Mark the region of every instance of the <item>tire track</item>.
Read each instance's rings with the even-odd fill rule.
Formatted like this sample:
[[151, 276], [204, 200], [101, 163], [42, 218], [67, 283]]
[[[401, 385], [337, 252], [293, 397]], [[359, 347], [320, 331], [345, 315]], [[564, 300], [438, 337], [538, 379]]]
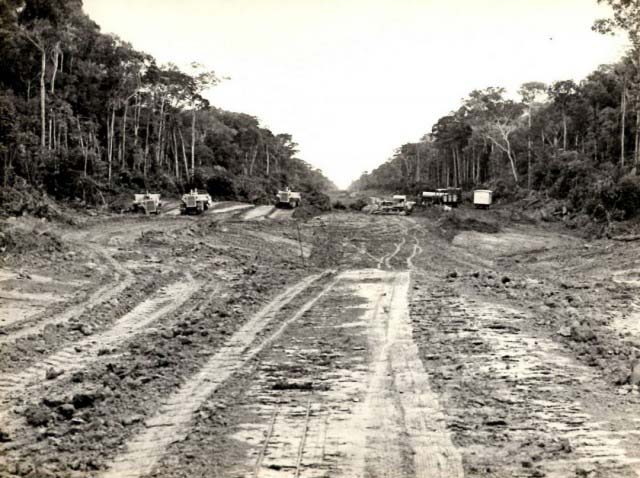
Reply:
[[[12, 401], [15, 395], [24, 396], [38, 394], [38, 389], [42, 388], [45, 369], [53, 368], [58, 374], [69, 374], [84, 368], [98, 359], [100, 350], [116, 345], [143, 331], [145, 327], [161, 317], [174, 311], [189, 299], [200, 285], [190, 277], [186, 279], [168, 286], [140, 304], [116, 321], [112, 327], [104, 332], [89, 336], [73, 344], [50, 356], [39, 363], [21, 372], [12, 374], [6, 374], [0, 377], [0, 402], [6, 404]], [[0, 416], [0, 422], [4, 427], [13, 428], [19, 425], [6, 413]], [[48, 379], [47, 384], [53, 383]]]
[[[250, 204], [238, 204], [216, 208], [214, 203], [214, 206], [205, 211], [204, 215], [212, 215], [225, 213], [244, 210], [255, 207]], [[216, 203], [219, 204], [221, 203]]]
[[[329, 356], [317, 356], [307, 348], [314, 347], [316, 335], [287, 336], [285, 350], [288, 359], [265, 363], [258, 382], [253, 386], [246, 399], [247, 415], [261, 417], [260, 423], [244, 423], [233, 437], [252, 446], [246, 464], [230, 469], [228, 475], [250, 478], [325, 477], [381, 477], [462, 478], [461, 457], [451, 443], [437, 399], [429, 387], [429, 380], [417, 354], [408, 313], [409, 273], [368, 270], [345, 271], [338, 277], [339, 283], [320, 305], [311, 311], [303, 326], [322, 330], [328, 327], [343, 328], [348, 320], [354, 320], [354, 312], [344, 305], [355, 298], [363, 315], [358, 317], [358, 330], [369, 350], [359, 346], [355, 355], [336, 354], [339, 367], [312, 365], [327, 360]], [[288, 378], [288, 368], [309, 370], [305, 375]], [[274, 384], [282, 381], [292, 387], [274, 391]], [[310, 391], [298, 386], [312, 384]]]
[[[532, 453], [526, 447], [528, 443], [567, 443], [562, 453], [555, 452], [552, 446], [534, 462], [539, 475], [557, 478], [569, 476], [640, 476], [640, 463], [636, 425], [631, 421], [619, 424], [600, 403], [602, 391], [608, 388], [592, 369], [576, 361], [563, 350], [561, 345], [545, 336], [531, 333], [527, 328], [532, 318], [526, 313], [494, 303], [459, 297], [450, 291], [435, 293], [431, 292], [415, 313], [420, 319], [419, 330], [426, 330], [432, 344], [428, 350], [430, 360], [439, 360], [441, 349], [437, 346], [439, 341], [446, 342], [446, 350], [457, 350], [465, 366], [458, 381], [448, 381], [445, 387], [454, 387], [469, 380], [483, 383], [483, 391], [448, 389], [444, 394], [457, 397], [449, 420], [471, 448], [482, 447], [487, 450], [484, 456], [467, 455], [464, 460], [476, 469], [491, 460], [491, 467], [502, 472], [501, 476], [530, 477], [532, 471], [521, 466], [520, 462]], [[487, 420], [498, 420], [504, 434], [514, 437], [514, 443], [505, 449], [503, 444], [487, 442], [486, 432], [477, 424]], [[468, 408], [462, 400], [467, 400], [477, 406], [478, 400], [483, 400], [490, 417], [468, 417]], [[460, 362], [445, 358], [443, 367], [434, 367], [434, 375], [446, 374]], [[585, 469], [594, 471], [582, 475]]]
[[114, 459], [108, 470], [99, 476], [103, 478], [128, 478], [139, 477], [151, 472], [163, 455], [168, 446], [177, 441], [188, 431], [188, 427], [193, 415], [208, 396], [252, 358], [278, 338], [291, 323], [297, 320], [316, 304], [335, 284], [337, 279], [333, 280], [299, 309], [273, 333], [259, 344], [250, 349], [251, 344], [257, 336], [275, 317], [278, 312], [315, 282], [331, 273], [331, 272], [308, 277], [279, 295], [253, 317], [239, 330], [234, 334], [224, 347], [215, 354], [200, 371], [168, 398], [157, 413], [145, 423], [146, 429], [128, 441], [124, 453]]
[[275, 206], [262, 205], [264, 206], [257, 206], [243, 214], [240, 219], [243, 221], [247, 221], [263, 219], [270, 214], [275, 210]]
[[[400, 242], [397, 243], [396, 246], [395, 250], [388, 255], [384, 257], [383, 258], [383, 262], [387, 269], [391, 270], [392, 268], [391, 263], [390, 261], [400, 252], [402, 248], [406, 243], [406, 238], [407, 237], [403, 236]], [[381, 264], [379, 264], [378, 268], [380, 269], [381, 268]]]
[[408, 256], [406, 260], [407, 266], [410, 270], [414, 269], [415, 267], [413, 263], [413, 259], [417, 256], [423, 253], [423, 249], [420, 245], [419, 240], [417, 236], [414, 236], [414, 239], [415, 243], [413, 247], [412, 253]]
[[418, 354], [418, 349], [412, 337], [412, 328], [408, 311], [408, 300], [410, 277], [409, 272], [400, 272], [387, 275], [391, 290], [387, 295], [388, 299], [373, 313], [372, 324], [369, 331], [372, 348], [373, 366], [371, 380], [362, 411], [367, 416], [356, 419], [353, 426], [366, 428], [352, 431], [367, 436], [366, 448], [352, 465], [353, 476], [364, 476], [367, 472], [377, 476], [413, 476], [423, 478], [460, 478], [464, 477], [460, 453], [452, 444], [437, 397], [430, 389], [428, 376]]
[[134, 283], [134, 276], [125, 268], [110, 256], [97, 249], [94, 245], [88, 247], [97, 255], [101, 256], [111, 267], [114, 271], [114, 277], [112, 281], [91, 293], [87, 299], [78, 304], [72, 306], [63, 312], [59, 314], [47, 317], [47, 314], [40, 314], [35, 317], [31, 317], [21, 322], [12, 324], [13, 325], [0, 336], [0, 345], [15, 341], [17, 339], [42, 332], [47, 325], [53, 325], [65, 322], [77, 317], [99, 305], [119, 296], [122, 292]]

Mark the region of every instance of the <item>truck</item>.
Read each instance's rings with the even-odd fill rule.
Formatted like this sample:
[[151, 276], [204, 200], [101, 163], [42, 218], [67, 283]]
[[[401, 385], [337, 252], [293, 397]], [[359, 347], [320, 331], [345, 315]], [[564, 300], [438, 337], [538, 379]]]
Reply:
[[276, 207], [282, 208], [286, 207], [293, 208], [297, 208], [301, 203], [301, 196], [300, 192], [291, 191], [289, 187], [287, 187], [283, 190], [279, 190], [276, 196]]
[[474, 207], [478, 208], [487, 209], [491, 206], [492, 202], [493, 190], [488, 190], [478, 189], [473, 191], [473, 201]]
[[434, 191], [422, 191], [421, 200], [422, 205], [442, 205], [450, 207], [457, 207], [461, 200], [462, 196], [462, 192], [460, 188], [441, 188]]
[[184, 194], [181, 199], [180, 212], [182, 215], [193, 214], [201, 214], [209, 208], [212, 204], [212, 197], [207, 193], [193, 189], [188, 193]]
[[437, 205], [442, 203], [442, 198], [445, 194], [439, 190], [437, 191], [426, 191], [422, 192], [421, 197], [421, 205], [426, 206]]
[[442, 204], [446, 206], [453, 207], [457, 207], [461, 201], [462, 197], [462, 190], [459, 188], [448, 188], [441, 190], [438, 190], [444, 193], [442, 197]]
[[149, 194], [148, 192], [141, 194], [134, 194], [134, 199], [132, 204], [132, 208], [133, 212], [143, 212], [146, 214], [159, 214], [162, 204], [160, 198], [161, 194]]

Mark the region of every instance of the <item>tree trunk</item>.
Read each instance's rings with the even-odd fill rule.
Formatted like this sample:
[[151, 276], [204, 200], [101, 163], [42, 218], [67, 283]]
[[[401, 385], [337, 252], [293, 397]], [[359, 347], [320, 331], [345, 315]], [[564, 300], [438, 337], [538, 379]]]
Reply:
[[178, 132], [180, 137], [181, 142], [181, 146], [185, 171], [188, 174], [189, 169], [188, 164], [186, 150], [183, 135], [180, 128], [178, 128]]
[[192, 113], [192, 123], [191, 130], [192, 128], [191, 147], [191, 178], [195, 178], [195, 136], [196, 114], [195, 106]]
[[249, 173], [248, 171], [249, 176], [252, 176], [255, 163], [257, 156], [258, 150], [258, 146], [254, 146], [256, 147], [251, 149], [253, 150], [251, 160], [249, 166]]
[[175, 170], [175, 175], [177, 180], [179, 180], [179, 164], [178, 155], [179, 155], [178, 151], [177, 140], [175, 132], [175, 126], [172, 130], [173, 148], [174, 152]]
[[626, 106], [626, 85], [624, 82], [621, 95], [621, 127], [620, 144], [621, 150], [620, 161], [620, 165], [624, 167], [625, 157], [625, 128]]
[[115, 112], [116, 109], [115, 104], [112, 107], [110, 123], [108, 123], [108, 184], [111, 185], [112, 175], [112, 169], [113, 155], [114, 143], [115, 121]]
[[563, 150], [566, 151], [567, 147], [567, 119], [565, 111], [563, 110], [562, 114], [563, 126]]
[[138, 143], [139, 126], [141, 111], [141, 107], [139, 95], [137, 92], [135, 96], [136, 100], [134, 111], [134, 152], [136, 148]]
[[635, 141], [634, 162], [634, 166], [637, 167], [640, 162], [640, 109], [637, 109], [636, 114], [636, 122]]
[[532, 149], [531, 131], [532, 127], [532, 112], [533, 110], [531, 102], [529, 106], [529, 111], [527, 139], [527, 189], [531, 191], [532, 181], [531, 169]]
[[151, 112], [149, 112], [146, 124], [145, 139], [145, 143], [143, 157], [143, 175], [146, 179], [147, 175], [148, 162], [149, 146], [149, 133], [151, 117]]
[[122, 139], [120, 147], [120, 166], [124, 171], [126, 164], [126, 145], [127, 127], [128, 105], [128, 100], [126, 100], [125, 103], [123, 116], [121, 129], [122, 131]]
[[40, 86], [40, 102], [41, 124], [41, 147], [44, 149], [46, 146], [46, 92], [45, 85], [46, 63], [46, 51], [44, 47], [41, 50], [41, 63]]
[[265, 146], [266, 154], [266, 176], [269, 177], [270, 173], [270, 160], [269, 149], [268, 145]]
[[57, 41], [54, 47], [53, 54], [53, 62], [51, 79], [50, 92], [53, 95], [55, 91], [55, 82], [59, 64], [59, 59], [61, 51], [60, 48], [60, 41]]
[[419, 183], [421, 179], [420, 176], [420, 156], [419, 145], [416, 145], [416, 168], [415, 179], [416, 183]]
[[161, 143], [163, 134], [164, 116], [164, 107], [165, 99], [163, 96], [161, 100], [161, 105], [159, 115], [157, 135], [156, 152], [155, 153], [156, 159], [156, 164], [159, 165], [161, 161]]
[[84, 166], [83, 170], [84, 174], [84, 177], [87, 177], [88, 152], [88, 151], [85, 145], [82, 132], [79, 118], [77, 118], [77, 122], [79, 138], [81, 149], [83, 155], [84, 161]]

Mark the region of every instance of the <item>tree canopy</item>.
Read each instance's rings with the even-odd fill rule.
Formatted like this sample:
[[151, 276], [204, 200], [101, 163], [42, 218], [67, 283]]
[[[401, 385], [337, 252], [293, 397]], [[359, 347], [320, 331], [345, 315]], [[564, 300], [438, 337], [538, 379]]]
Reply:
[[202, 94], [222, 80], [216, 74], [195, 63], [188, 73], [171, 64], [163, 65], [118, 37], [101, 33], [98, 25], [83, 13], [81, 0], [6, 0], [0, 3], [0, 50], [3, 66], [0, 70], [0, 160], [2, 164], [2, 186], [9, 187], [17, 182], [26, 181], [61, 199], [80, 198], [91, 202], [107, 193], [130, 189], [153, 188], [175, 192], [194, 186], [209, 187], [214, 195], [259, 199], [270, 195], [283, 185], [318, 190], [334, 187], [320, 172], [296, 157], [296, 144], [289, 134], [276, 134], [261, 126], [258, 119], [248, 114], [225, 111], [210, 104]]

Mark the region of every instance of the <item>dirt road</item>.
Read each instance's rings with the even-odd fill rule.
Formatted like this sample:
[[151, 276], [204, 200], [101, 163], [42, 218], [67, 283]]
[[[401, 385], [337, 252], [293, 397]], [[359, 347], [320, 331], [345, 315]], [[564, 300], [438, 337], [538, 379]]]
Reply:
[[543, 477], [640, 477], [640, 334], [637, 326], [638, 246], [603, 241], [588, 243], [557, 230], [510, 222], [491, 234], [475, 223], [419, 217], [330, 214], [301, 224], [300, 231], [267, 208], [231, 208], [199, 217], [162, 216], [96, 221], [79, 229], [51, 225], [65, 249], [44, 257], [14, 257], [4, 263], [0, 277], [0, 438], [0, 476], [175, 477]]

